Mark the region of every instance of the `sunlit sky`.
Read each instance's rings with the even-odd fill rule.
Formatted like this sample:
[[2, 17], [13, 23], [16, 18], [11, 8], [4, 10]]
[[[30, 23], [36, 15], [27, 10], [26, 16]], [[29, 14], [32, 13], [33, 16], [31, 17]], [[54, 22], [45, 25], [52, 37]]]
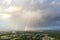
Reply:
[[13, 30], [17, 30], [21, 31], [24, 30], [22, 31], [27, 30], [59, 30], [60, 28], [60, 0], [0, 0], [0, 31]]

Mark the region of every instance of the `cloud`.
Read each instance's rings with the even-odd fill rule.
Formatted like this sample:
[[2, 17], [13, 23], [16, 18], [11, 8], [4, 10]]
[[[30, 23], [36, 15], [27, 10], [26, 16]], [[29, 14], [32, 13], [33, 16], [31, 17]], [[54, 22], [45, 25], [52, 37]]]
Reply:
[[[0, 3], [0, 14], [2, 14], [0, 15], [1, 17], [7, 18], [8, 16], [9, 20], [8, 20], [9, 23], [6, 24], [6, 25], [8, 24], [9, 25], [10, 24], [10, 26], [12, 26], [12, 30], [14, 28], [15, 25], [18, 25], [15, 28], [18, 27], [18, 30], [20, 28], [22, 30], [23, 29], [24, 30], [25, 26], [27, 26], [28, 27], [28, 29], [31, 29], [32, 30], [32, 29], [40, 30], [41, 29], [41, 30], [44, 30], [45, 29], [45, 30], [52, 29], [53, 28], [54, 29], [54, 26], [58, 27], [57, 26], [60, 26], [59, 20], [60, 21], [60, 0], [9, 0], [8, 2], [7, 0], [2, 0], [2, 1], [0, 0], [2, 2]], [[9, 16], [9, 15], [11, 15]], [[10, 23], [10, 22], [12, 22]], [[11, 24], [11, 23], [13, 23]], [[2, 15], [2, 16], [1, 15]], [[10, 16], [11, 16], [11, 17]], [[10, 18], [9, 18], [10, 17]], [[0, 18], [1, 19], [1, 18]], [[2, 19], [3, 20], [3, 19]], [[10, 27], [9, 28], [10, 28]]]
[[11, 6], [7, 8], [3, 11], [8, 12], [15, 12], [20, 10], [20, 8], [12, 6]]
[[6, 19], [11, 17], [11, 15], [7, 14], [0, 14], [0, 19]]

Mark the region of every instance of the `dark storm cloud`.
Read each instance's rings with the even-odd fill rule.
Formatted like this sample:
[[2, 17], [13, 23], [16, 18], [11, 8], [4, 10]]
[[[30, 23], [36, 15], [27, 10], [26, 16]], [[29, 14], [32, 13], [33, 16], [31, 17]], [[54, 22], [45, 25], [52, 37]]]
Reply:
[[[26, 9], [33, 12], [33, 11], [36, 12], [35, 14], [41, 15], [42, 13], [41, 20], [39, 16], [37, 20], [37, 18], [31, 20], [29, 24], [27, 25], [34, 27], [45, 27], [56, 26], [60, 26], [60, 22], [59, 24], [60, 18], [60, 0], [12, 0], [15, 2], [12, 2], [12, 5], [17, 6], [24, 6], [25, 8]], [[43, 12], [38, 12], [38, 11], [42, 11]], [[43, 20], [42, 22], [40, 21]], [[30, 8], [31, 8], [31, 9], [30, 10]]]
[[[10, 15], [12, 15], [11, 18], [9, 19], [12, 22], [8, 24], [13, 25], [12, 27], [15, 26], [15, 24], [17, 24], [17, 27], [21, 29], [22, 28], [22, 29], [25, 28], [26, 25], [28, 28], [30, 28], [31, 30], [35, 28], [36, 30], [39, 30], [40, 29], [42, 30], [45, 29], [45, 30], [50, 28], [50, 29], [58, 26], [59, 27], [60, 26], [60, 0], [10, 0], [8, 1], [6, 0], [4, 1], [4, 0], [0, 0], [1, 2], [0, 2], [0, 6], [2, 6], [1, 9], [4, 9], [2, 11], [0, 11], [0, 14], [1, 14], [1, 12], [3, 12], [5, 15], [6, 13]], [[12, 24], [11, 23], [12, 23]], [[36, 28], [37, 28], [37, 29]], [[39, 28], [39, 29], [38, 29]]]
[[[60, 21], [60, 3], [59, 3], [60, 1], [59, 0], [43, 0], [43, 2], [42, 3], [40, 3], [40, 0], [35, 0], [32, 2], [32, 0], [30, 0], [25, 3], [26, 0], [24, 1], [24, 7], [26, 3], [26, 7], [28, 7], [29, 10], [29, 7], [32, 7], [34, 10], [31, 11], [34, 11], [37, 10], [37, 11], [43, 11], [43, 13], [40, 13], [40, 14], [39, 13], [35, 13], [40, 15], [40, 14], [44, 14], [42, 15], [42, 19], [37, 19], [37, 18], [35, 19], [36, 21], [33, 20], [29, 25], [33, 27], [50, 27], [50, 26], [60, 26], [59, 20]], [[33, 5], [30, 2], [32, 2], [33, 3]], [[41, 20], [45, 20], [41, 22]], [[29, 3], [27, 4], [27, 3]], [[36, 19], [37, 19], [37, 20]]]

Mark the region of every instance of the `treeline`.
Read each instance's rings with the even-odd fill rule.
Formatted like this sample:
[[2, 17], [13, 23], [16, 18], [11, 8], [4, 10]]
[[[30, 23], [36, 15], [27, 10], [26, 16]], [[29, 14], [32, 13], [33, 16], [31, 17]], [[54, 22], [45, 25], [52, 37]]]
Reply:
[[43, 33], [48, 34], [49, 37], [52, 37], [58, 40], [60, 40], [60, 31], [47, 31]]

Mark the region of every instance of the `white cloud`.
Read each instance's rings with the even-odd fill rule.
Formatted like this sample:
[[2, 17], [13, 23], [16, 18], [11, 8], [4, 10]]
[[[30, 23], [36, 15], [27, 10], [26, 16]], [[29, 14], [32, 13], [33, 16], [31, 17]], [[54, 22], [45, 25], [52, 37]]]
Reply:
[[13, 0], [3, 0], [3, 4], [8, 5], [10, 5], [12, 1]]
[[3, 11], [8, 12], [15, 12], [20, 10], [20, 8], [19, 7], [11, 6], [7, 8]]
[[0, 12], [3, 12], [4, 10], [0, 5]]
[[5, 14], [1, 13], [3, 14], [0, 14], [0, 19], [6, 19], [11, 17], [11, 15], [9, 14], [3, 13]]

